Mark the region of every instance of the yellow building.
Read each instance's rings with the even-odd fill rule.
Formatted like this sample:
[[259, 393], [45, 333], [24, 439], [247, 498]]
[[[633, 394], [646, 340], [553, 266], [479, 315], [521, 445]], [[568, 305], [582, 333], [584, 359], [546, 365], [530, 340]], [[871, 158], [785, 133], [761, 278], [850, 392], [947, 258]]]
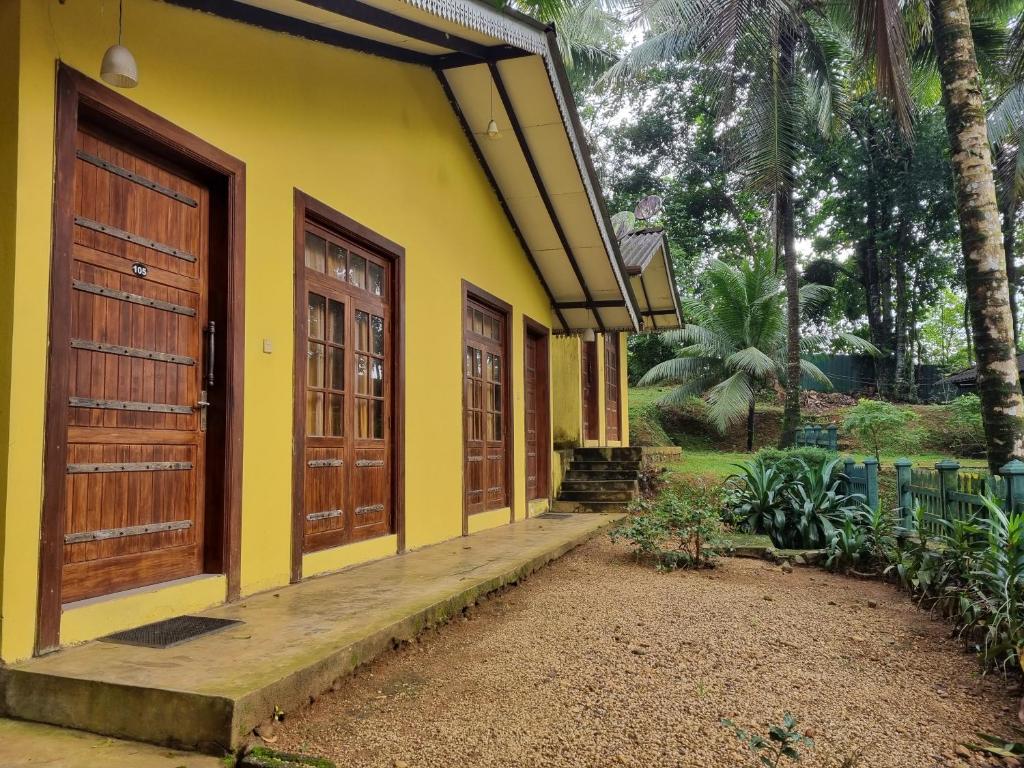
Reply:
[[[5, 343], [0, 368], [0, 430], [5, 438], [0, 481], [0, 661], [9, 661], [527, 517], [545, 508], [559, 480], [559, 447], [628, 445], [625, 337], [664, 309], [636, 296], [636, 265], [625, 265], [607, 216], [551, 29], [521, 15], [469, 0], [123, 0], [8, 0], [0, 4], [0, 326]], [[647, 278], [677, 311], [665, 248]]]

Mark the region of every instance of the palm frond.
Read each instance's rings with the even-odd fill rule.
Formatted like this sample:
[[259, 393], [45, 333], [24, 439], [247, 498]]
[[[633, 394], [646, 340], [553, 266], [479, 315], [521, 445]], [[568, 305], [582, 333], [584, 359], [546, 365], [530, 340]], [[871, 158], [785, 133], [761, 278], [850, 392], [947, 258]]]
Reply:
[[891, 104], [896, 118], [903, 131], [908, 134], [912, 124], [912, 101], [909, 91], [909, 61], [906, 29], [902, 13], [900, 0], [854, 0], [855, 30], [865, 60], [874, 60], [876, 85], [879, 95]]
[[832, 389], [833, 385], [831, 381], [824, 372], [819, 369], [816, 365], [805, 359], [800, 359], [800, 365], [801, 373], [808, 376], [819, 383]]
[[739, 371], [712, 387], [707, 393], [708, 415], [720, 432], [724, 432], [728, 425], [737, 421], [745, 416], [753, 396], [750, 379], [746, 373]]

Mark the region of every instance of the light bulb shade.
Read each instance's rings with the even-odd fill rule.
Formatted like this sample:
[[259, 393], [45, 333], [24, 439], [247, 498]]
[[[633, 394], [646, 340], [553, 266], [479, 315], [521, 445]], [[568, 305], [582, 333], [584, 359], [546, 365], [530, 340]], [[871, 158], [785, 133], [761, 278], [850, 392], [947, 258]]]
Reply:
[[596, 341], [596, 336], [594, 330], [590, 328], [586, 328], [582, 335], [582, 341], [589, 343]]
[[100, 71], [101, 77], [104, 81], [116, 87], [123, 88], [131, 88], [138, 85], [138, 68], [134, 56], [126, 47], [116, 44], [107, 49], [103, 57]]
[[495, 120], [492, 118], [487, 125], [486, 134], [489, 139], [494, 140], [498, 140], [503, 138]]

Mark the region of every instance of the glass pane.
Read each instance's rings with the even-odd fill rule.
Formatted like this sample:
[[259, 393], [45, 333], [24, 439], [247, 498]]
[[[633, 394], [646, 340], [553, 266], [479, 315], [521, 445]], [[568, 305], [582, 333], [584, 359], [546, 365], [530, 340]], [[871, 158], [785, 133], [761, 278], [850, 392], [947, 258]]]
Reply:
[[378, 355], [384, 355], [384, 327], [383, 318], [371, 314], [371, 323], [372, 353]]
[[343, 345], [345, 341], [345, 331], [344, 327], [345, 319], [345, 308], [343, 303], [338, 302], [331, 300], [328, 306], [328, 322], [329, 340], [337, 344]]
[[383, 363], [381, 360], [371, 359], [371, 368], [370, 372], [372, 387], [372, 395], [379, 397], [383, 397], [384, 393], [384, 382]]
[[305, 262], [306, 266], [319, 272], [324, 272], [325, 268], [325, 261], [326, 241], [321, 237], [307, 231], [305, 238]]
[[384, 435], [383, 428], [383, 401], [372, 401], [371, 406], [371, 418], [373, 430], [373, 437], [377, 439], [383, 439]]
[[492, 317], [484, 315], [483, 319], [483, 323], [482, 330], [483, 335], [489, 337], [492, 335]]
[[308, 342], [307, 353], [307, 386], [310, 387], [320, 388], [324, 387], [324, 364], [325, 348], [323, 344]]
[[384, 296], [384, 270], [380, 265], [370, 262], [368, 265], [369, 287], [369, 291], [374, 294], [380, 296]]
[[357, 435], [360, 437], [370, 437], [369, 429], [370, 427], [369, 418], [369, 402], [364, 399], [356, 399], [356, 413]]
[[360, 351], [368, 351], [369, 347], [369, 317], [368, 313], [358, 310], [355, 314], [356, 329], [355, 327], [356, 336], [355, 341], [356, 349]]
[[481, 312], [475, 310], [474, 314], [473, 331], [479, 334], [482, 334], [483, 320], [483, 316]]
[[369, 394], [368, 377], [368, 362], [369, 358], [363, 355], [356, 355], [356, 392], [359, 394]]
[[328, 387], [337, 390], [344, 390], [344, 349], [332, 347], [328, 349], [329, 361], [328, 367], [329, 375]]
[[323, 435], [323, 415], [324, 406], [323, 393], [317, 392], [307, 392], [306, 421], [307, 436], [319, 436]]
[[309, 314], [308, 323], [308, 333], [310, 337], [320, 339], [324, 338], [324, 320], [325, 298], [316, 294], [310, 293], [308, 296], [308, 310]]
[[499, 413], [503, 410], [502, 391], [501, 385], [495, 384], [493, 387], [493, 401], [492, 410]]
[[487, 414], [487, 429], [486, 440], [495, 440], [494, 434], [495, 422], [494, 423], [495, 416], [492, 414]]
[[474, 349], [474, 353], [475, 365], [474, 375], [478, 378], [483, 378], [482, 355], [481, 350]]
[[501, 340], [501, 336], [502, 324], [500, 320], [494, 319], [492, 326], [492, 338], [499, 341]]
[[346, 264], [346, 250], [335, 244], [329, 242], [327, 256], [327, 274], [337, 279], [342, 281], [346, 280], [347, 273]]
[[500, 413], [493, 416], [494, 422], [494, 433], [492, 439], [497, 440], [502, 440], [502, 417]]
[[331, 436], [343, 436], [343, 404], [344, 400], [342, 395], [332, 394], [328, 395], [329, 401], [328, 417], [327, 434]]
[[495, 389], [494, 385], [490, 384], [487, 387], [488, 398], [487, 407], [489, 411], [495, 411]]
[[468, 377], [472, 377], [473, 367], [472, 363], [473, 361], [473, 349], [470, 347], [466, 347], [465, 375]]
[[366, 260], [362, 257], [354, 254], [350, 254], [349, 273], [349, 279], [352, 284], [360, 288], [365, 288], [366, 272]]

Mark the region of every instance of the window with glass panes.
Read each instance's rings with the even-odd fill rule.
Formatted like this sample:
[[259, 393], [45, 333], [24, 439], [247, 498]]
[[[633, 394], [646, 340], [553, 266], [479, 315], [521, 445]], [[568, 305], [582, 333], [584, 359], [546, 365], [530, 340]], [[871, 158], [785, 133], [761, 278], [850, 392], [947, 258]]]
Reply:
[[466, 301], [464, 323], [464, 363], [465, 505], [468, 514], [509, 506], [507, 471], [507, 342], [506, 315], [470, 298]]
[[303, 278], [307, 302], [300, 339], [306, 350], [305, 370], [301, 372], [300, 393], [305, 405], [304, 441], [305, 473], [303, 488], [304, 552], [391, 533], [390, 432], [391, 411], [390, 262], [327, 229], [308, 222], [304, 234]]

